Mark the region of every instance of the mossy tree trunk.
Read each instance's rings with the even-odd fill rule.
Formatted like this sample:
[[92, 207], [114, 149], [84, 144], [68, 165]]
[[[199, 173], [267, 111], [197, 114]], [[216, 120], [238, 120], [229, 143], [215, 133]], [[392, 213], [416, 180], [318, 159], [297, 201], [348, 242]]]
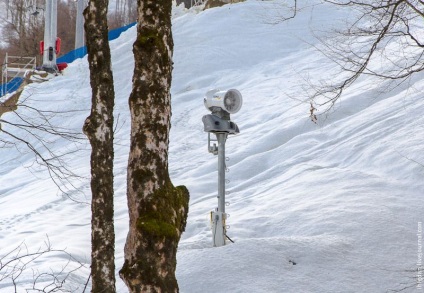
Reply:
[[171, 0], [138, 0], [138, 14], [137, 37], [133, 47], [135, 66], [133, 78], [133, 88], [129, 100], [131, 116], [131, 140], [127, 178], [127, 193], [130, 221], [130, 225], [125, 248], [125, 263], [119, 274], [132, 293], [139, 292], [178, 292], [178, 285], [175, 275], [177, 246], [186, 223], [189, 197], [188, 191], [184, 186], [174, 187], [169, 177], [168, 168], [168, 148], [171, 112], [170, 95], [173, 43], [171, 31]]
[[111, 69], [111, 58], [108, 37], [107, 12], [108, 8], [108, 0], [90, 0], [88, 6], [84, 12], [85, 22], [84, 26], [85, 30], [92, 92], [92, 106], [90, 115], [84, 123], [83, 129], [89, 140], [92, 148], [91, 157], [92, 224], [92, 243], [91, 264], [92, 292], [116, 292], [115, 285], [114, 247], [115, 241], [114, 227], [113, 182], [113, 160], [114, 156], [113, 141], [113, 118], [114, 96], [113, 76]]

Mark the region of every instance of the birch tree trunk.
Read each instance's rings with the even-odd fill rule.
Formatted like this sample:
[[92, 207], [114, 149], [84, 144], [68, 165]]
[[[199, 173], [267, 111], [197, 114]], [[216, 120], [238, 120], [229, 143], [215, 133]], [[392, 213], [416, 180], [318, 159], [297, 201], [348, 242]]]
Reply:
[[84, 123], [83, 130], [92, 145], [91, 165], [92, 217], [92, 243], [91, 264], [92, 292], [115, 292], [115, 275], [114, 252], [115, 237], [114, 230], [113, 179], [113, 160], [114, 156], [113, 139], [113, 118], [114, 96], [113, 76], [111, 69], [111, 58], [108, 37], [107, 15], [108, 5], [108, 0], [90, 0], [88, 6], [84, 12], [85, 23], [84, 25], [86, 38], [92, 95], [92, 107], [90, 115]]
[[131, 140], [127, 178], [127, 193], [130, 221], [130, 225], [125, 248], [125, 263], [119, 274], [131, 292], [178, 292], [178, 285], [175, 276], [177, 246], [186, 224], [189, 196], [188, 191], [184, 186], [174, 187], [169, 177], [168, 168], [168, 148], [171, 112], [170, 95], [173, 43], [171, 31], [171, 0], [138, 0], [138, 14], [137, 37], [133, 47], [135, 66], [133, 78], [133, 88], [129, 100], [131, 116]]

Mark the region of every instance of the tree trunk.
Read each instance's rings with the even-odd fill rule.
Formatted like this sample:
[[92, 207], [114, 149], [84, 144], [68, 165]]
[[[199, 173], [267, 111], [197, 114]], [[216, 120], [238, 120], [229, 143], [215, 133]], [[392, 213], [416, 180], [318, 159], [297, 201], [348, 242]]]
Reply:
[[111, 58], [108, 37], [107, 15], [108, 5], [108, 0], [90, 0], [88, 6], [84, 11], [86, 39], [90, 72], [90, 80], [92, 91], [92, 107], [90, 116], [86, 119], [83, 129], [89, 140], [92, 147], [91, 165], [92, 217], [92, 245], [91, 262], [92, 292], [115, 292], [115, 275], [114, 252], [115, 236], [114, 232], [113, 181], [113, 160], [114, 156], [113, 141], [113, 118], [114, 96], [113, 77], [111, 69]]
[[129, 99], [131, 118], [131, 141], [128, 168], [127, 185], [127, 193], [130, 221], [130, 226], [125, 248], [125, 263], [119, 274], [132, 293], [137, 292], [178, 292], [178, 285], [175, 276], [177, 246], [186, 223], [189, 197], [188, 191], [184, 186], [174, 187], [171, 182], [168, 171], [168, 150], [171, 110], [170, 95], [173, 43], [171, 31], [171, 0], [138, 0], [138, 14], [137, 37], [133, 47], [135, 62], [133, 81], [133, 89]]

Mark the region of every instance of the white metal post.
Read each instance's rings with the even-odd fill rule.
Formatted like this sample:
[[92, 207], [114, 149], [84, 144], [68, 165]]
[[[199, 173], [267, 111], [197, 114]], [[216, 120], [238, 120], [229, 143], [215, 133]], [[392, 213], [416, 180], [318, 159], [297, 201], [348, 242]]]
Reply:
[[56, 62], [56, 50], [57, 28], [57, 0], [46, 0], [45, 11], [45, 20], [44, 39], [43, 62], [42, 68], [47, 71], [56, 71], [57, 67]]
[[77, 9], [76, 22], [75, 41], [75, 49], [77, 49], [84, 46], [84, 23], [83, 12], [85, 4], [85, 0], [77, 0]]
[[1, 96], [5, 95], [7, 92], [7, 86], [8, 76], [7, 72], [8, 62], [8, 54], [7, 51], [5, 55], [4, 64], [2, 66], [2, 91]]

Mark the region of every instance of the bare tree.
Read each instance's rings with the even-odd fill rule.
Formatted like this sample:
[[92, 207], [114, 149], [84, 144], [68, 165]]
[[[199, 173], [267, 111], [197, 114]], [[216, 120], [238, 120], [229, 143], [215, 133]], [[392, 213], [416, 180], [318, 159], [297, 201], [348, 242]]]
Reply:
[[129, 230], [125, 247], [125, 262], [119, 274], [131, 292], [178, 292], [178, 285], [175, 275], [176, 263], [176, 252], [181, 235], [185, 228], [188, 209], [189, 193], [184, 186], [174, 187], [169, 177], [168, 166], [168, 148], [171, 112], [170, 93], [172, 66], [173, 43], [171, 31], [171, 13], [172, 1], [138, 0], [138, 15], [137, 38], [133, 46], [135, 65], [133, 80], [133, 89], [129, 99], [131, 122], [130, 150], [127, 173], [127, 195], [130, 221]]
[[6, 14], [3, 14], [1, 18], [2, 26], [2, 36], [3, 40], [7, 45], [5, 49], [11, 51], [16, 55], [28, 56], [29, 55], [33, 56], [37, 54], [39, 45], [37, 44], [43, 39], [43, 18], [32, 16], [33, 9], [26, 0], [10, 0], [6, 2]]
[[76, 8], [76, 1], [71, 1], [58, 1], [57, 22], [57, 35], [61, 40], [61, 50], [58, 56], [59, 58], [61, 54], [65, 54], [71, 50], [75, 49], [75, 43], [76, 21], [76, 17], [77, 13]]
[[340, 71], [348, 73], [347, 77], [325, 90], [317, 92], [328, 99], [325, 103], [334, 104], [342, 94], [345, 89], [351, 85], [362, 75], [369, 75], [384, 79], [402, 81], [408, 78], [415, 73], [424, 70], [424, 38], [421, 33], [424, 7], [424, 1], [393, 0], [367, 1], [325, 1], [329, 3], [357, 11], [357, 15], [345, 30], [339, 31], [335, 37], [322, 42], [325, 48], [321, 51], [337, 62]]
[[[60, 249], [54, 249], [51, 244], [48, 237], [43, 246], [34, 251], [30, 250], [24, 241], [18, 245], [18, 246], [0, 256], [0, 283], [7, 281], [11, 283], [16, 293], [20, 279], [28, 270], [32, 269], [32, 273], [33, 279], [30, 287], [26, 288], [26, 292], [73, 292], [78, 288], [69, 286], [65, 286], [65, 283], [73, 273], [85, 266], [64, 250]], [[39, 272], [33, 269], [32, 267], [36, 261], [44, 257], [48, 257], [50, 255], [60, 255], [61, 259], [66, 259], [66, 262], [58, 269], [53, 268], [48, 272]], [[78, 264], [75, 266], [70, 266], [71, 262]], [[84, 284], [80, 284], [79, 287], [83, 288]]]
[[115, 0], [115, 10], [109, 14], [109, 25], [111, 29], [124, 26], [136, 21], [137, 19], [137, 0]]
[[91, 158], [92, 224], [92, 245], [91, 260], [92, 292], [116, 292], [115, 283], [115, 269], [114, 256], [115, 248], [113, 188], [113, 162], [114, 156], [113, 137], [113, 125], [114, 121], [113, 112], [115, 95], [111, 65], [111, 58], [108, 35], [107, 15], [109, 0], [90, 0], [88, 5], [84, 12], [85, 23], [84, 24], [90, 73], [90, 82], [92, 90], [92, 106], [90, 115], [84, 123], [83, 130], [87, 136], [92, 147]]
[[[81, 149], [79, 144], [83, 139], [82, 134], [71, 130], [57, 122], [58, 117], [65, 117], [68, 115], [72, 115], [73, 111], [69, 110], [64, 111], [39, 109], [30, 103], [31, 95], [21, 96], [25, 82], [23, 86], [0, 103], [0, 149], [14, 148], [20, 155], [27, 152], [32, 153], [37, 166], [45, 167], [48, 172], [50, 177], [55, 184], [64, 194], [68, 194], [68, 190], [65, 186], [73, 187], [73, 180], [81, 177], [74, 173], [67, 164], [67, 159]], [[52, 142], [61, 139], [62, 139], [75, 146], [60, 150], [54, 149]], [[7, 112], [8, 116], [4, 116]]]
[[[320, 0], [321, 4], [332, 5], [350, 10], [350, 19], [346, 20], [346, 27], [333, 31], [331, 36], [319, 38], [321, 45], [316, 47], [338, 66], [338, 71], [343, 78], [339, 79], [335, 82], [316, 87], [312, 97], [316, 103], [311, 108], [312, 115], [315, 115], [314, 106], [323, 106], [327, 109], [331, 108], [347, 88], [356, 82], [360, 76], [372, 76], [401, 83], [416, 73], [424, 70], [424, 38], [421, 32], [423, 28], [422, 22], [424, 15], [424, 1], [418, 0]], [[291, 16], [280, 18], [281, 22], [295, 16], [299, 9], [300, 3], [296, 0], [288, 1], [294, 12]]]

